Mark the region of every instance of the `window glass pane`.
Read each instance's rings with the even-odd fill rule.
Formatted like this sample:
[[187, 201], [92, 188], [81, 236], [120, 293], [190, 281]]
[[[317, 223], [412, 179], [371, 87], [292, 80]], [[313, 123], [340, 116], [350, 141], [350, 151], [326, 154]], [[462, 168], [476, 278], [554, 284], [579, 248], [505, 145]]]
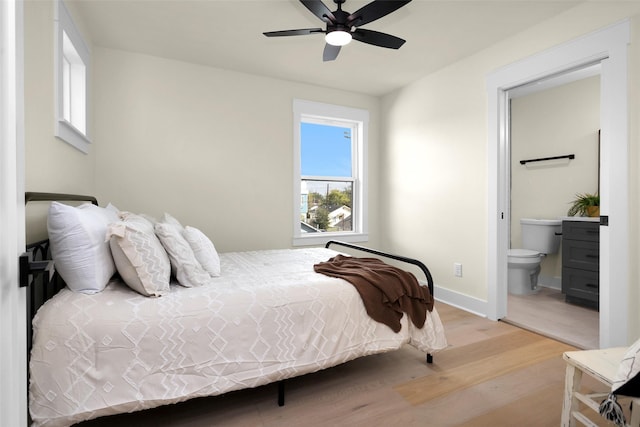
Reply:
[[302, 122], [301, 127], [301, 175], [311, 176], [352, 177], [352, 163], [351, 128], [321, 124]]
[[63, 116], [66, 121], [71, 122], [71, 66], [67, 58], [63, 56], [62, 72], [62, 93], [61, 95], [63, 99]]
[[301, 180], [301, 229], [302, 233], [329, 231], [334, 232], [353, 230], [352, 214], [353, 186], [353, 181], [335, 181]]
[[63, 53], [62, 57], [63, 67], [63, 117], [77, 129], [86, 135], [86, 92], [85, 88], [86, 84], [86, 67], [74, 45], [67, 33], [63, 30]]

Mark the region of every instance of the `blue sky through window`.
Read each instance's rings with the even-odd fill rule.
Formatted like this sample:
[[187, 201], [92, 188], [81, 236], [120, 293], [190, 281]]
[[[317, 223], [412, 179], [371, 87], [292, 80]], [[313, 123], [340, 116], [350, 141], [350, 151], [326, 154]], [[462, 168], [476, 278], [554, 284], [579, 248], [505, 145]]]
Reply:
[[319, 176], [352, 177], [352, 169], [351, 128], [303, 122], [300, 129], [301, 135], [301, 174], [308, 176]]

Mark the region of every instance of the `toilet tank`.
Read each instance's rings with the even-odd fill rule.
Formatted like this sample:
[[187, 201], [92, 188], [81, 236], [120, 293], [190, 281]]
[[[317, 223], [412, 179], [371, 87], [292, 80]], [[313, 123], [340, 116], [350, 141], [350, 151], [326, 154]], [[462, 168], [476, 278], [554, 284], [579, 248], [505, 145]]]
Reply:
[[535, 219], [523, 218], [519, 221], [521, 225], [522, 241], [523, 248], [540, 252], [546, 254], [552, 254], [558, 252], [561, 239], [561, 220], [541, 219]]

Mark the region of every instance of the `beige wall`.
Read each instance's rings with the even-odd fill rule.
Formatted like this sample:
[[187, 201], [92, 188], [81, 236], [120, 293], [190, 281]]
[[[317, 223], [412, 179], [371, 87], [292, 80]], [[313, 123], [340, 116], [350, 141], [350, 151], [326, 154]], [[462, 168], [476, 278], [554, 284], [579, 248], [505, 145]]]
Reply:
[[[25, 21], [25, 129], [26, 187], [27, 191], [40, 191], [86, 193], [93, 193], [94, 187], [95, 150], [91, 149], [88, 155], [84, 154], [70, 145], [54, 137], [54, 1], [25, 1], [24, 5]], [[89, 115], [89, 133], [92, 129], [92, 110], [90, 104]], [[91, 41], [85, 35], [85, 39], [91, 48]], [[73, 6], [67, 9], [74, 15]], [[76, 20], [81, 31], [81, 21]]]
[[[638, 55], [638, 17], [640, 4], [621, 2], [588, 2], [435, 73], [384, 97], [381, 111], [386, 123], [382, 135], [381, 168], [384, 172], [381, 178], [383, 206], [381, 228], [385, 233], [383, 244], [387, 249], [416, 256], [432, 267], [437, 286], [470, 300], [486, 301], [488, 292], [487, 275], [487, 200], [488, 196], [487, 167], [487, 114], [486, 75], [498, 68], [628, 17], [632, 17], [633, 38], [630, 51], [631, 63], [630, 73], [631, 85], [637, 89]], [[632, 179], [637, 176], [638, 166], [638, 92], [630, 91], [630, 100], [636, 106], [630, 121], [632, 128], [630, 167]], [[633, 220], [630, 259], [638, 260], [638, 229]], [[630, 280], [630, 299], [638, 293], [638, 269], [633, 265]], [[635, 336], [640, 329], [637, 311], [631, 310], [630, 329]], [[458, 278], [453, 276], [453, 262], [462, 262], [464, 277]], [[637, 185], [632, 184], [631, 205], [637, 206], [639, 195]], [[637, 212], [631, 211], [630, 218], [637, 218]]]
[[96, 192], [102, 201], [115, 203], [120, 209], [146, 213], [158, 217], [166, 211], [184, 223], [200, 228], [209, 236], [220, 251], [228, 251], [291, 247], [293, 222], [293, 134], [292, 103], [297, 98], [365, 109], [370, 112], [369, 147], [369, 209], [370, 245], [377, 245], [378, 225], [378, 154], [379, 100], [373, 97], [245, 74], [110, 49], [95, 49], [94, 104], [95, 108]]
[[[25, 31], [24, 37], [25, 137], [25, 181], [26, 191], [51, 192], [61, 192], [79, 194], [95, 194], [95, 150], [91, 149], [89, 154], [85, 154], [54, 136], [54, 1], [24, 1]], [[27, 226], [27, 235], [28, 241], [44, 238], [44, 225], [39, 225], [37, 230]], [[42, 212], [35, 204], [27, 209], [27, 218], [39, 218]], [[76, 19], [77, 28], [85, 34], [85, 40], [91, 48], [91, 41], [87, 38], [81, 21]], [[92, 132], [92, 106], [89, 104], [89, 116], [88, 131]], [[67, 5], [70, 13], [75, 17], [73, 6]]]
[[[600, 77], [595, 76], [511, 100], [511, 248], [523, 248], [519, 218], [533, 218], [556, 219], [565, 216], [577, 193], [598, 193], [598, 134], [600, 119]], [[541, 283], [559, 288], [562, 264], [560, 253], [547, 255], [542, 264]], [[541, 158], [575, 153], [575, 159], [520, 164], [520, 160]], [[557, 283], [544, 281], [555, 277]]]

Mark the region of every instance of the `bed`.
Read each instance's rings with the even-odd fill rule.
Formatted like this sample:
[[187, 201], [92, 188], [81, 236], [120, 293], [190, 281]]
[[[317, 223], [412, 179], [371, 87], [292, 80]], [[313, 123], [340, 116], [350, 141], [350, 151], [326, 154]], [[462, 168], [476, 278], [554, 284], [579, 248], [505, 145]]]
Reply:
[[[425, 325], [419, 328], [404, 315], [399, 333], [370, 318], [356, 289], [344, 280], [315, 272], [313, 267], [343, 253], [327, 247], [223, 253], [219, 254], [220, 275], [204, 286], [185, 287], [176, 282], [174, 270], [170, 285], [158, 299], [133, 291], [117, 273], [99, 293], [74, 292], [52, 274], [52, 264], [47, 259], [48, 241], [32, 245], [22, 262], [27, 272], [21, 275], [21, 283], [29, 285], [28, 310], [33, 311], [33, 340], [29, 340], [30, 358], [29, 411], [34, 426], [63, 426], [106, 415], [136, 411], [204, 396], [212, 396], [271, 383], [278, 383], [278, 403], [284, 405], [284, 380], [331, 367], [363, 356], [395, 350], [408, 343], [429, 356], [448, 345], [436, 308], [426, 313]], [[31, 193], [26, 199], [33, 201], [82, 199], [97, 205], [95, 198]], [[433, 282], [427, 268], [418, 261], [394, 255], [387, 256], [397, 261], [415, 264], [424, 272], [432, 293]], [[330, 242], [327, 246], [355, 249], [385, 256], [382, 252], [339, 242]]]

